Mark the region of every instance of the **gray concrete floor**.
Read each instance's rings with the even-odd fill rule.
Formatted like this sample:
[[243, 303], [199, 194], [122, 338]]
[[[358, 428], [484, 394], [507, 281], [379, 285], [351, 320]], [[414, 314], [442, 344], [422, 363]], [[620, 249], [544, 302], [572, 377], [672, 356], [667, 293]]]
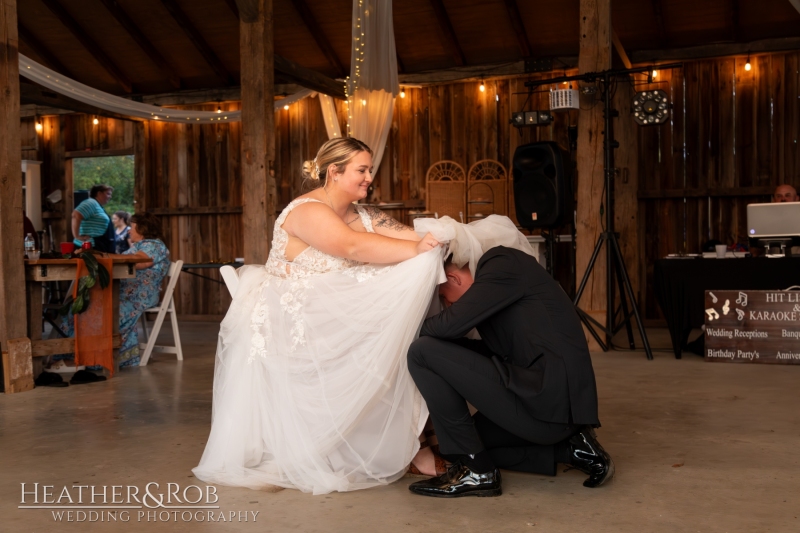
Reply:
[[[800, 489], [798, 483], [800, 444], [800, 367], [706, 363], [693, 354], [676, 361], [668, 351], [657, 351], [655, 361], [647, 362], [642, 353], [611, 352], [593, 354], [600, 398], [601, 427], [598, 437], [616, 461], [617, 473], [611, 484], [594, 490], [582, 487], [583, 474], [572, 471], [552, 477], [504, 472], [504, 494], [501, 498], [431, 499], [414, 496], [405, 487], [414, 480], [405, 478], [387, 487], [316, 497], [291, 490], [269, 493], [219, 486], [219, 508], [230, 519], [230, 512], [259, 512], [255, 521], [204, 522], [175, 520], [149, 521], [130, 510], [130, 522], [55, 522], [50, 510], [20, 509], [21, 483], [54, 485], [57, 493], [65, 485], [137, 485], [143, 491], [148, 482], [158, 482], [163, 493], [167, 483], [200, 484], [189, 471], [199, 462], [209, 427], [216, 324], [188, 322], [180, 324], [186, 361], [178, 364], [172, 356], [158, 356], [148, 367], [129, 370], [107, 382], [63, 388], [38, 388], [31, 392], [0, 397], [0, 532], [44, 531], [301, 531], [306, 532], [415, 531], [646, 532], [800, 532]], [[665, 330], [653, 330], [650, 337], [656, 348], [668, 349]]]

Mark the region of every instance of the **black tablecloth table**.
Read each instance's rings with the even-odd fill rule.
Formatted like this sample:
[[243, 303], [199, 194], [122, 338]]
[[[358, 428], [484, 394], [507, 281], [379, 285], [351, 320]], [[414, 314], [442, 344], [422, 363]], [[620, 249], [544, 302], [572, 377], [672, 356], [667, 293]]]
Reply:
[[654, 290], [656, 298], [666, 318], [676, 358], [680, 358], [691, 330], [704, 324], [705, 290], [782, 290], [794, 285], [800, 285], [800, 258], [759, 258], [706, 259], [692, 258], [663, 259], [656, 261], [654, 272]]

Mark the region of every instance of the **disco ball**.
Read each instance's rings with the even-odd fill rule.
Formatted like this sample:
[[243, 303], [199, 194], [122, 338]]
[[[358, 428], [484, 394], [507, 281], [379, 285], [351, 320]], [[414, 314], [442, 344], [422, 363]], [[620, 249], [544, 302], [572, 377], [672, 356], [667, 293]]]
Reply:
[[647, 125], [662, 124], [668, 120], [670, 113], [670, 106], [668, 96], [666, 92], [662, 90], [651, 90], [649, 91], [637, 92], [634, 97], [632, 105], [632, 113], [635, 121], [640, 125]]

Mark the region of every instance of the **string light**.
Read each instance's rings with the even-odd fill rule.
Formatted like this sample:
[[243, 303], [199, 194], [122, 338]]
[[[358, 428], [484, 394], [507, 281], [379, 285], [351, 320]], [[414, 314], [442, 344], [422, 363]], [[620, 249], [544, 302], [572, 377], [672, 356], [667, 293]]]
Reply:
[[[93, 124], [96, 125], [100, 124], [99, 123], [99, 120], [96, 118], [93, 119]], [[157, 116], [156, 118], [158, 118]]]
[[35, 128], [37, 132], [42, 132], [43, 128], [43, 126], [41, 121], [42, 120], [37, 118], [36, 120], [35, 127]]
[[406, 97], [406, 93], [405, 93], [404, 89], [401, 88], [400, 95], [401, 98], [405, 98]]
[[751, 69], [750, 57], [749, 52], [747, 58], [747, 59], [744, 67], [746, 71], [750, 71]]
[[218, 103], [218, 106], [216, 112], [220, 114], [222, 113], [222, 110], [220, 105]]
[[287, 104], [283, 106], [284, 110], [289, 110], [289, 107], [291, 107]]
[[657, 78], [658, 74], [658, 70], [653, 69], [651, 76], [653, 80], [654, 79]]
[[482, 79], [479, 88], [479, 89], [481, 92], [485, 92], [485, 85], [483, 80]]

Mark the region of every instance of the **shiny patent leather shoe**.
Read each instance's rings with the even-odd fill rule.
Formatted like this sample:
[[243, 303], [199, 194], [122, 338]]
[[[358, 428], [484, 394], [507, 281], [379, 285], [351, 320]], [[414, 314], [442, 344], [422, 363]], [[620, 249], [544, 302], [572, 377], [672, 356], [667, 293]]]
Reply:
[[460, 461], [456, 461], [444, 474], [437, 477], [413, 483], [409, 486], [409, 490], [416, 494], [435, 497], [452, 498], [466, 496], [473, 496], [484, 497], [497, 496], [502, 495], [500, 471], [496, 468], [490, 472], [482, 474], [475, 473]]
[[614, 464], [608, 453], [604, 450], [597, 440], [594, 430], [590, 428], [585, 428], [569, 439], [570, 461], [571, 466], [589, 475], [588, 479], [584, 481], [583, 486], [591, 488], [598, 487], [611, 479], [614, 474]]

